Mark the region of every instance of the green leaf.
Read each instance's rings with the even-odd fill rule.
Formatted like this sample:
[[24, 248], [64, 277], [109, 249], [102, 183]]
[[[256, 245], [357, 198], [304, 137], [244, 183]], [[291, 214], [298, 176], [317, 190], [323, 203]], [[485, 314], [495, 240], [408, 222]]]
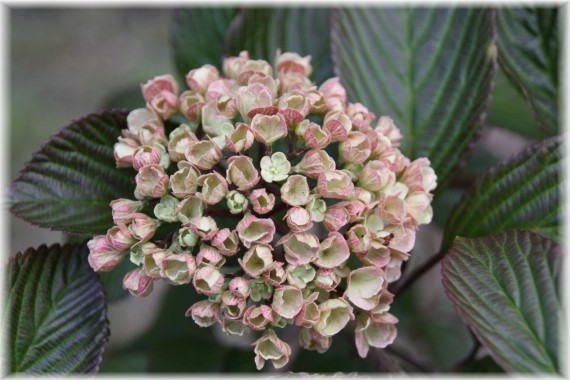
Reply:
[[132, 181], [136, 174], [133, 169], [116, 169], [113, 148], [122, 129], [127, 128], [126, 119], [128, 111], [106, 111], [99, 114], [92, 114], [73, 122], [51, 138], [33, 157], [26, 165], [12, 185], [11, 190], [12, 205], [11, 210], [15, 215], [37, 226], [74, 233], [92, 234], [105, 233], [107, 229], [113, 225], [109, 203], [116, 198], [131, 198], [135, 187]]
[[171, 42], [173, 48], [174, 60], [178, 73], [181, 78], [185, 78], [186, 74], [192, 69], [198, 68], [206, 64], [210, 64], [216, 66], [220, 71], [222, 68], [222, 61], [224, 50], [224, 37], [231, 22], [238, 10], [234, 7], [219, 7], [215, 8], [194, 8], [177, 10], [174, 14]]
[[105, 304], [105, 298], [101, 284], [87, 261], [88, 251], [84, 245], [53, 245], [49, 248], [43, 245], [36, 249], [29, 249], [11, 258], [8, 265], [8, 286], [9, 292], [5, 314], [9, 338], [7, 342], [10, 354], [9, 371], [39, 374], [52, 373], [90, 373], [97, 372], [109, 333]]
[[501, 8], [497, 10], [497, 43], [499, 54], [499, 63], [513, 82], [524, 95], [539, 124], [550, 137], [560, 132], [560, 125], [558, 113], [559, 91], [559, 61], [558, 12], [556, 8], [513, 8]]
[[541, 128], [540, 128], [525, 100], [524, 96], [519, 93], [517, 89], [508, 79], [504, 73], [503, 69], [497, 71], [491, 104], [489, 106], [487, 119], [489, 124], [493, 126], [507, 129], [534, 140], [541, 140], [550, 136]]
[[401, 130], [404, 136], [401, 149], [405, 155], [411, 158], [428, 156], [438, 176], [438, 192], [443, 188], [471, 145], [483, 122], [492, 91], [495, 68], [495, 56], [493, 12], [485, 9], [431, 8], [413, 9], [405, 8], [339, 9], [333, 13], [331, 40], [335, 69], [346, 89], [350, 101], [362, 103], [378, 116], [389, 115]]
[[442, 249], [448, 249], [455, 236], [478, 237], [512, 228], [520, 228], [529, 229], [556, 240], [560, 239], [560, 219], [561, 215], [560, 194], [562, 187], [561, 167], [562, 153], [562, 137], [554, 137], [539, 143], [533, 144], [517, 155], [498, 164], [478, 179], [454, 209], [448, 221], [442, 245]]
[[323, 8], [314, 8], [299, 7], [295, 8], [247, 8], [240, 11], [232, 23], [226, 37], [226, 52], [230, 55], [237, 55], [243, 50], [248, 50], [251, 59], [264, 59], [274, 65], [277, 48], [283, 52], [295, 52], [303, 56], [311, 55], [312, 59], [313, 73], [310, 78], [318, 84], [333, 76], [334, 76], [330, 50], [330, 10]]
[[513, 372], [559, 372], [559, 327], [561, 308], [558, 290], [558, 278], [561, 261], [561, 247], [554, 242], [530, 231], [511, 230], [480, 238], [457, 238], [452, 249], [442, 262], [443, 285], [460, 316], [471, 328], [479, 340], [489, 351], [495, 361], [505, 370]]

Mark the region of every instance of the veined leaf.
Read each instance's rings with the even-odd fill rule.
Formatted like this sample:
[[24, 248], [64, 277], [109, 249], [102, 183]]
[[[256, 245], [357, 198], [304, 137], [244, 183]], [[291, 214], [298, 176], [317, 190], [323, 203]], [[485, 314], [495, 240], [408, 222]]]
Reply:
[[331, 40], [335, 69], [347, 91], [349, 101], [362, 103], [378, 116], [388, 114], [402, 131], [404, 137], [401, 148], [404, 154], [411, 158], [426, 156], [430, 159], [438, 177], [438, 192], [442, 189], [470, 146], [484, 120], [492, 89], [495, 72], [496, 49], [494, 39], [493, 12], [487, 9], [431, 8], [374, 8], [370, 9], [352, 8], [333, 12]]
[[39, 374], [54, 373], [88, 373], [97, 372], [109, 333], [105, 305], [105, 298], [101, 284], [88, 263], [86, 246], [74, 245], [54, 245], [49, 248], [43, 245], [36, 249], [29, 249], [11, 258], [8, 267], [8, 288], [7, 305], [5, 313], [5, 324], [9, 338], [7, 347], [10, 354], [9, 371]]
[[277, 49], [281, 49], [281, 52], [296, 52], [302, 56], [311, 55], [311, 63], [313, 67], [312, 80], [319, 84], [334, 76], [330, 50], [330, 11], [325, 8], [315, 8], [298, 7], [294, 8], [245, 8], [240, 11], [232, 23], [226, 36], [226, 51], [228, 55], [237, 55], [243, 50], [248, 50], [251, 59], [264, 59], [274, 65]]
[[562, 137], [555, 137], [532, 145], [517, 155], [493, 167], [474, 184], [453, 210], [448, 222], [443, 241], [443, 249], [449, 248], [455, 236], [478, 237], [513, 228], [530, 229], [558, 241], [561, 214], [560, 195], [562, 185], [561, 181]]
[[559, 133], [560, 129], [558, 112], [559, 92], [559, 62], [558, 9], [553, 8], [501, 8], [497, 10], [497, 44], [499, 52], [499, 62], [510, 78], [524, 95], [540, 126], [551, 136]]
[[218, 7], [216, 8], [193, 8], [177, 10], [174, 15], [173, 25], [171, 37], [171, 41], [173, 49], [174, 61], [180, 77], [185, 78], [186, 74], [192, 69], [198, 68], [205, 64], [210, 64], [216, 66], [220, 71], [222, 68], [222, 61], [224, 50], [224, 37], [228, 28], [238, 9], [234, 7]]
[[515, 372], [559, 372], [559, 328], [561, 309], [558, 287], [558, 278], [561, 261], [561, 247], [549, 239], [529, 231], [512, 230], [480, 238], [457, 238], [450, 253], [444, 259], [442, 265], [443, 285], [459, 314], [489, 351], [495, 361], [505, 370]]
[[113, 224], [109, 203], [115, 199], [124, 197], [131, 198], [135, 187], [132, 181], [136, 175], [133, 169], [116, 169], [113, 147], [122, 129], [127, 128], [126, 119], [129, 111], [108, 111], [98, 114], [93, 114], [73, 122], [51, 138], [33, 157], [26, 165], [12, 185], [11, 190], [12, 203], [11, 210], [15, 215], [35, 225], [68, 232], [90, 234], [105, 233]]

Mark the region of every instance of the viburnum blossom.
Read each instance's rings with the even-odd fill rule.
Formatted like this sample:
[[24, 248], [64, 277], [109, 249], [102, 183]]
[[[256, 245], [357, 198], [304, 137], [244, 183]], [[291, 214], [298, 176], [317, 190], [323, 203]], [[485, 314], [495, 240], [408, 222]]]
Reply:
[[402, 134], [387, 115], [378, 118], [361, 103], [349, 103], [339, 78], [332, 78], [317, 86], [308, 79], [312, 71], [310, 59], [290, 52], [279, 55], [274, 68], [266, 61], [249, 59], [247, 51], [224, 60], [223, 75], [211, 64], [190, 71], [185, 78], [189, 89], [179, 94], [179, 86], [171, 75], [156, 76], [141, 87], [147, 107], [130, 112], [127, 126], [115, 146], [117, 168], [132, 167], [137, 171], [133, 199], [118, 199], [110, 203], [115, 225], [104, 235], [94, 237], [89, 243], [89, 262], [95, 271], [109, 271], [128, 257], [134, 267], [124, 278], [123, 286], [136, 296], [149, 295], [154, 281], [163, 280], [172, 285], [191, 285], [204, 299], [190, 306], [187, 313], [202, 328], [218, 323], [226, 334], [261, 333], [253, 349], [258, 370], [269, 360], [277, 369], [287, 364], [292, 348], [275, 333], [289, 324], [299, 326], [300, 347], [324, 353], [330, 346], [333, 337], [354, 320], [357, 353], [364, 357], [371, 347], [385, 347], [395, 340], [397, 318], [388, 312], [393, 298], [387, 286], [399, 278], [402, 262], [407, 260], [419, 225], [429, 223], [432, 217], [431, 201], [437, 178], [426, 157], [410, 161], [398, 149]]

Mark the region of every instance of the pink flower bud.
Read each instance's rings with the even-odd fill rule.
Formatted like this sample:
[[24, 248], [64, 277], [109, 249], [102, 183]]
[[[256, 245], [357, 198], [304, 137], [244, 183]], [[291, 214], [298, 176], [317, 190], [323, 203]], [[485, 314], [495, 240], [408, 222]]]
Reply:
[[301, 290], [295, 287], [291, 286], [283, 286], [276, 289], [273, 296], [272, 309], [279, 315], [284, 318], [291, 319], [295, 317], [299, 312], [303, 305], [303, 296]]
[[313, 350], [322, 353], [326, 352], [330, 347], [332, 343], [332, 337], [327, 337], [320, 334], [315, 330], [307, 328], [303, 328], [300, 333], [299, 338], [299, 342], [301, 347], [308, 350]]
[[278, 287], [286, 280], [287, 274], [283, 268], [284, 262], [273, 262], [265, 269], [267, 270], [263, 273], [263, 277], [266, 283], [272, 286]]
[[370, 129], [370, 124], [375, 117], [375, 115], [371, 112], [363, 105], [360, 103], [349, 103], [346, 107], [346, 114], [348, 115], [352, 122], [354, 129], [360, 131], [364, 132], [368, 129]]
[[106, 238], [107, 242], [116, 250], [121, 251], [129, 249], [131, 246], [137, 242], [137, 240], [129, 231], [124, 225], [120, 224], [119, 225], [112, 227], [107, 231]]
[[362, 163], [367, 160], [371, 153], [370, 141], [367, 135], [361, 132], [354, 131], [348, 133], [346, 139], [339, 144], [339, 150], [341, 159], [345, 162], [354, 163]]
[[311, 233], [305, 232], [300, 232], [298, 233], [290, 234], [283, 237], [277, 244], [278, 245], [283, 244], [285, 252], [285, 260], [292, 265], [302, 265], [310, 263], [315, 259], [319, 249], [319, 240], [317, 236]]
[[329, 170], [321, 173], [318, 177], [316, 191], [325, 198], [345, 199], [351, 196], [354, 190], [354, 185], [349, 174], [345, 171], [339, 170]]
[[200, 68], [191, 70], [186, 76], [186, 80], [190, 88], [194, 91], [201, 94], [201, 95], [205, 95], [206, 91], [211, 83], [219, 79], [219, 73], [216, 67], [206, 64]]
[[166, 145], [167, 141], [164, 133], [164, 129], [162, 125], [157, 122], [148, 122], [141, 127], [138, 132], [138, 139], [141, 145], [151, 146], [155, 144]]
[[206, 295], [221, 294], [224, 281], [224, 276], [220, 273], [218, 269], [213, 266], [207, 265], [196, 270], [193, 279], [193, 284], [197, 292]]
[[269, 212], [274, 209], [275, 203], [275, 196], [269, 192], [269, 195], [264, 187], [259, 189], [253, 190], [249, 196], [249, 200], [252, 206], [254, 211], [259, 214], [265, 214]]
[[281, 97], [278, 104], [279, 112], [283, 117], [288, 127], [294, 126], [303, 120], [310, 110], [309, 99], [304, 94], [304, 92], [285, 93]]
[[347, 241], [348, 245], [353, 252], [357, 254], [366, 254], [370, 250], [373, 238], [372, 233], [368, 228], [361, 224], [357, 224], [350, 229], [347, 233]]
[[345, 292], [344, 296], [356, 306], [364, 310], [371, 310], [378, 304], [382, 288], [387, 285], [384, 271], [382, 269], [372, 266], [365, 266], [352, 271], [347, 279], [347, 289]]
[[420, 191], [429, 192], [435, 189], [437, 185], [437, 178], [434, 171], [430, 166], [430, 161], [426, 158], [418, 158], [411, 163], [405, 170], [399, 180], [408, 186], [413, 191]]
[[155, 232], [158, 225], [157, 221], [142, 213], [138, 213], [131, 215], [130, 222], [128, 230], [133, 237], [140, 242], [145, 242], [151, 239]]
[[270, 322], [274, 322], [273, 311], [270, 306], [264, 305], [258, 306], [251, 306], [244, 312], [243, 319], [247, 326], [254, 330], [263, 331]]
[[197, 94], [191, 91], [184, 91], [180, 96], [178, 100], [178, 107], [182, 115], [187, 119], [194, 124], [201, 122], [202, 109], [206, 103], [204, 98], [199, 94]]
[[387, 226], [386, 225], [384, 229], [387, 233], [391, 233], [395, 236], [389, 241], [389, 247], [397, 250], [403, 252], [409, 252], [413, 247], [415, 243], [416, 229], [417, 228], [411, 219], [407, 218], [401, 225], [393, 224]]
[[320, 304], [319, 309], [321, 313], [321, 318], [314, 328], [317, 332], [324, 336], [330, 337], [335, 335], [347, 325], [349, 320], [353, 320], [354, 318], [353, 309], [345, 299], [341, 298], [334, 299], [330, 299]]
[[326, 129], [322, 129], [318, 124], [311, 122], [307, 126], [303, 136], [307, 145], [313, 149], [324, 149], [331, 141], [331, 136], [330, 132]]
[[243, 65], [249, 60], [249, 56], [247, 51], [241, 51], [238, 57], [229, 57], [224, 59], [223, 64], [223, 68], [224, 74], [228, 77], [232, 79], [237, 80], [242, 70]]
[[227, 227], [218, 231], [214, 237], [211, 242], [213, 246], [217, 248], [223, 255], [228, 256], [232, 256], [236, 254], [239, 250], [239, 240], [238, 235], [234, 232], [229, 230]]
[[370, 191], [375, 192], [394, 186], [396, 180], [395, 173], [388, 169], [382, 161], [374, 160], [369, 162], [368, 161], [361, 172], [360, 177], [358, 182], [358, 186]]
[[376, 237], [372, 237], [371, 247], [369, 251], [365, 253], [357, 254], [358, 258], [366, 265], [373, 266], [380, 268], [385, 268], [389, 262], [391, 257], [390, 253], [390, 249], [384, 243], [383, 239]]
[[142, 87], [143, 96], [148, 106], [162, 118], [167, 119], [176, 112], [177, 106], [177, 99], [178, 85], [175, 80], [171, 75], [161, 75], [150, 80], [145, 84]]
[[193, 275], [196, 269], [196, 263], [192, 255], [188, 252], [182, 252], [184, 253], [166, 255], [162, 260], [160, 264], [160, 275], [161, 277], [169, 280], [173, 285], [180, 285], [190, 283]]
[[277, 71], [280, 73], [295, 72], [303, 75], [309, 77], [312, 72], [312, 67], [310, 63], [311, 59], [311, 56], [302, 57], [296, 53], [285, 52], [277, 57], [276, 64]]
[[339, 78], [335, 77], [327, 80], [321, 85], [319, 89], [323, 94], [326, 100], [326, 103], [329, 110], [340, 110], [344, 109], [347, 97], [345, 88], [340, 84]]
[[114, 146], [114, 155], [117, 167], [119, 168], [132, 166], [132, 164], [135, 150], [140, 146], [139, 142], [131, 138], [119, 137], [117, 142]]
[[268, 269], [269, 265], [273, 262], [272, 249], [269, 245], [265, 244], [254, 244], [251, 248], [247, 250], [243, 257], [243, 258], [238, 259], [238, 263], [246, 273], [250, 276], [254, 278], [258, 278], [262, 273]]
[[245, 299], [236, 297], [229, 291], [224, 291], [222, 294], [222, 310], [224, 318], [231, 320], [237, 320], [242, 318], [246, 310], [247, 303]]
[[285, 118], [280, 114], [270, 116], [259, 113], [254, 116], [251, 122], [251, 126], [250, 128], [256, 140], [268, 146], [272, 145], [276, 141], [281, 138], [287, 136], [287, 126]]
[[128, 252], [115, 249], [106, 238], [103, 234], [95, 237], [87, 243], [89, 250], [88, 262], [95, 271], [100, 271], [104, 272], [109, 271], [117, 265], [127, 256]]
[[383, 219], [387, 220], [390, 224], [402, 224], [407, 215], [406, 212], [405, 202], [400, 198], [396, 196], [388, 196], [381, 199], [380, 214]]
[[198, 198], [194, 196], [189, 196], [178, 204], [175, 209], [174, 213], [178, 220], [184, 225], [188, 225], [196, 219], [202, 216], [204, 212], [206, 205]]
[[147, 296], [151, 292], [153, 288], [153, 282], [151, 278], [145, 274], [144, 269], [136, 269], [129, 272], [124, 276], [123, 283], [123, 288], [129, 291], [133, 295], [141, 297]]
[[323, 124], [324, 129], [328, 130], [331, 135], [331, 142], [343, 141], [347, 139], [348, 134], [352, 129], [352, 123], [350, 119], [346, 114], [341, 111], [331, 111], [325, 115], [324, 119]]
[[266, 76], [265, 74], [259, 73], [254, 73], [248, 80], [247, 85], [251, 85], [257, 83], [262, 85], [269, 89], [273, 99], [277, 99], [279, 85], [279, 81], [270, 76]]
[[[161, 265], [162, 261], [169, 253], [162, 248], [155, 247], [155, 248], [145, 252], [144, 248], [141, 249], [144, 255], [143, 258], [143, 266], [146, 274], [150, 277], [154, 279], [160, 279], [161, 277], [160, 270], [161, 272]], [[151, 243], [144, 243], [147, 244], [153, 244]], [[143, 247], [144, 245], [140, 246]]]
[[327, 238], [320, 243], [320, 248], [316, 259], [315, 264], [322, 268], [328, 268], [333, 269], [346, 262], [350, 256], [350, 252], [347, 243], [342, 234], [338, 232], [330, 232]]
[[250, 295], [249, 281], [241, 277], [235, 277], [229, 282], [228, 287], [229, 291], [236, 297], [245, 299]]
[[229, 165], [227, 171], [226, 178], [229, 183], [235, 185], [239, 191], [249, 190], [259, 182], [260, 178], [259, 174], [253, 164], [253, 160], [249, 157], [245, 156], [232, 156], [227, 161]]
[[185, 153], [186, 160], [200, 169], [205, 170], [211, 170], [218, 162], [221, 159], [222, 153], [217, 144], [210, 139], [206, 140], [196, 141], [190, 141], [187, 145]]
[[205, 244], [202, 244], [196, 258], [196, 263], [198, 266], [209, 265], [219, 268], [224, 265], [226, 260], [218, 250], [209, 246]]
[[250, 85], [239, 88], [236, 95], [236, 105], [244, 121], [248, 124], [257, 114], [268, 115], [272, 115], [278, 113], [278, 108], [273, 105], [273, 97], [270, 89], [259, 83], [255, 83]]
[[170, 187], [172, 191], [172, 194], [178, 198], [186, 198], [196, 193], [198, 186], [198, 178], [200, 175], [200, 171], [190, 164], [185, 161], [180, 161], [179, 164], [180, 169], [171, 176], [169, 180]]
[[[147, 108], [140, 108], [131, 111], [127, 117], [128, 134], [125, 136], [133, 138], [138, 135], [139, 130], [147, 123], [157, 123], [158, 121], [156, 115]], [[122, 132], [125, 134], [126, 130]]]
[[281, 93], [298, 92], [306, 92], [315, 85], [304, 75], [299, 73], [293, 72], [288, 72], [284, 73], [279, 73], [279, 85]]
[[293, 175], [288, 177], [286, 181], [280, 189], [281, 193], [281, 197], [284, 202], [291, 206], [302, 206], [307, 204], [312, 198], [307, 180], [307, 178], [301, 175]]
[[255, 347], [254, 351], [256, 355], [255, 360], [256, 366], [258, 370], [262, 369], [266, 360], [271, 360], [273, 365], [277, 369], [286, 365], [291, 354], [291, 349], [288, 344], [280, 340], [272, 330], [266, 330], [264, 335], [254, 343]]
[[291, 207], [287, 212], [284, 218], [286, 222], [290, 229], [294, 232], [302, 232], [310, 229], [313, 225], [311, 213], [307, 209], [300, 207]]
[[327, 292], [330, 292], [335, 289], [340, 284], [341, 278], [338, 273], [336, 273], [334, 269], [324, 268], [318, 268], [314, 282], [315, 286], [316, 285]]
[[386, 137], [390, 142], [392, 146], [397, 147], [399, 146], [399, 143], [402, 137], [401, 131], [396, 127], [393, 121], [390, 117], [386, 116], [381, 116], [378, 121], [376, 126], [375, 131]]
[[198, 235], [201, 239], [205, 241], [210, 240], [215, 236], [218, 231], [218, 228], [215, 221], [212, 217], [206, 216], [200, 216], [193, 219], [190, 223], [190, 227], [191, 231]]
[[305, 302], [301, 310], [295, 318], [295, 324], [307, 328], [311, 328], [317, 324], [320, 318], [320, 311], [316, 302], [312, 301], [305, 300]]
[[226, 181], [223, 176], [216, 172], [211, 173], [200, 176], [197, 180], [197, 184], [202, 187], [201, 192], [197, 193], [196, 196], [203, 201], [208, 204], [212, 205], [217, 203], [224, 199], [228, 191], [228, 185]]
[[308, 90], [308, 95], [310, 107], [310, 112], [317, 114], [324, 114], [327, 110], [327, 106], [324, 95], [322, 92], [314, 88]]
[[239, 74], [238, 81], [242, 86], [247, 84], [250, 78], [254, 75], [260, 75], [269, 76], [269, 77], [273, 76], [273, 71], [271, 65], [267, 61], [261, 60], [248, 60], [241, 67], [241, 71]]
[[161, 158], [161, 153], [158, 146], [141, 146], [134, 151], [133, 158], [133, 168], [138, 171], [143, 167], [147, 165], [153, 165], [160, 164]]
[[207, 327], [211, 326], [217, 322], [220, 322], [219, 315], [219, 304], [208, 300], [206, 300], [197, 302], [188, 309], [185, 314], [186, 317], [191, 316], [197, 325], [201, 327]]
[[[234, 129], [233, 123], [231, 117], [220, 112], [215, 102], [211, 100], [206, 103], [202, 109], [202, 126], [204, 131], [208, 136], [213, 137], [225, 136], [232, 132]], [[214, 139], [214, 141], [218, 141], [220, 139]]]
[[250, 148], [254, 140], [254, 136], [247, 124], [243, 123], [238, 123], [235, 130], [230, 134], [225, 136], [226, 145], [232, 152], [237, 153], [241, 152]]
[[186, 124], [182, 124], [181, 126], [172, 131], [169, 137], [168, 148], [169, 155], [172, 161], [176, 162], [180, 161], [185, 160], [185, 152], [188, 145], [191, 141], [197, 142], [198, 140], [194, 133], [192, 132], [190, 127]]
[[348, 213], [344, 207], [334, 205], [329, 207], [325, 210], [323, 222], [326, 228], [330, 231], [337, 231], [341, 228], [348, 223], [349, 217]]
[[378, 323], [373, 321], [368, 315], [361, 313], [357, 319], [355, 334], [355, 343], [360, 357], [364, 358], [367, 356], [370, 346], [381, 348], [385, 348], [395, 340], [397, 333], [394, 323]]
[[294, 168], [295, 171], [306, 175], [314, 179], [318, 178], [320, 174], [327, 171], [331, 171], [335, 170], [335, 161], [323, 150], [312, 150], [307, 152], [299, 163]]
[[141, 168], [135, 178], [138, 192], [142, 197], [159, 198], [167, 194], [169, 186], [169, 177], [165, 172], [163, 166], [154, 164], [156, 165], [148, 165]]
[[407, 195], [405, 202], [405, 207], [408, 215], [418, 224], [427, 224], [431, 222], [433, 214], [432, 206], [430, 205], [433, 197], [430, 193], [426, 193], [422, 191], [417, 191]]
[[112, 209], [113, 220], [116, 222], [130, 217], [131, 215], [140, 211], [143, 207], [143, 203], [140, 201], [134, 201], [127, 199], [122, 198], [111, 201], [110, 205]]

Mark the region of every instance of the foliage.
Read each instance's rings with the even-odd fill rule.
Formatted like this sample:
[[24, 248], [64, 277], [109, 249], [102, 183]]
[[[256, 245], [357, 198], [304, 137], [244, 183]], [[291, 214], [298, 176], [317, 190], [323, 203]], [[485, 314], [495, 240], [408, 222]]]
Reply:
[[[560, 118], [560, 46], [558, 10], [554, 7], [496, 8], [283, 8], [224, 7], [175, 10], [171, 34], [173, 60], [180, 78], [201, 65], [211, 64], [222, 70], [223, 59], [248, 49], [252, 58], [275, 62], [277, 49], [312, 56], [313, 71], [311, 79], [319, 85], [335, 73], [346, 88], [349, 101], [361, 103], [381, 116], [388, 114], [403, 131], [402, 151], [412, 159], [426, 156], [436, 170], [439, 185], [433, 207], [435, 224], [445, 228], [440, 253], [428, 258], [426, 248], [418, 243], [401, 280], [394, 284], [398, 296], [442, 259], [443, 284], [421, 278], [396, 308], [396, 316], [407, 326], [423, 326], [413, 345], [398, 345], [401, 354], [371, 351], [365, 361], [339, 336], [327, 354], [304, 353], [292, 358], [291, 371], [393, 371], [422, 371], [426, 365], [413, 362], [415, 350], [423, 350], [429, 371], [443, 368], [441, 353], [452, 346], [437, 336], [447, 330], [422, 318], [419, 301], [444, 290], [453, 304], [457, 323], [464, 322], [475, 335], [474, 345], [482, 344], [492, 356], [481, 359], [471, 355], [451, 370], [466, 372], [561, 372], [561, 356], [559, 352], [561, 311], [558, 279], [560, 269], [562, 158]], [[105, 303], [121, 299], [127, 292], [117, 288], [127, 265], [121, 271], [102, 274], [103, 286], [87, 263], [87, 248], [85, 244], [32, 248], [13, 257], [7, 265], [8, 291], [4, 324], [9, 340], [9, 372], [44, 373], [97, 372], [108, 334]], [[33, 224], [70, 233], [88, 235], [103, 234], [114, 224], [109, 204], [113, 199], [133, 197], [135, 170], [116, 167], [113, 146], [127, 124], [128, 111], [111, 110], [89, 115], [62, 129], [34, 154], [10, 187], [11, 213]], [[253, 372], [252, 352], [233, 347], [218, 348], [210, 329], [200, 329], [181, 315], [197, 296], [178, 286], [167, 293], [154, 326], [130, 346], [104, 357], [101, 368], [106, 372], [137, 371], [166, 372]], [[501, 162], [480, 149], [472, 152], [479, 134], [489, 123], [535, 141], [517, 155]], [[138, 89], [129, 89], [110, 98], [104, 108], [145, 106]], [[429, 312], [439, 317], [444, 307], [435, 297]], [[157, 232], [162, 238], [173, 232], [163, 228]], [[142, 212], [152, 211], [147, 203]]]

